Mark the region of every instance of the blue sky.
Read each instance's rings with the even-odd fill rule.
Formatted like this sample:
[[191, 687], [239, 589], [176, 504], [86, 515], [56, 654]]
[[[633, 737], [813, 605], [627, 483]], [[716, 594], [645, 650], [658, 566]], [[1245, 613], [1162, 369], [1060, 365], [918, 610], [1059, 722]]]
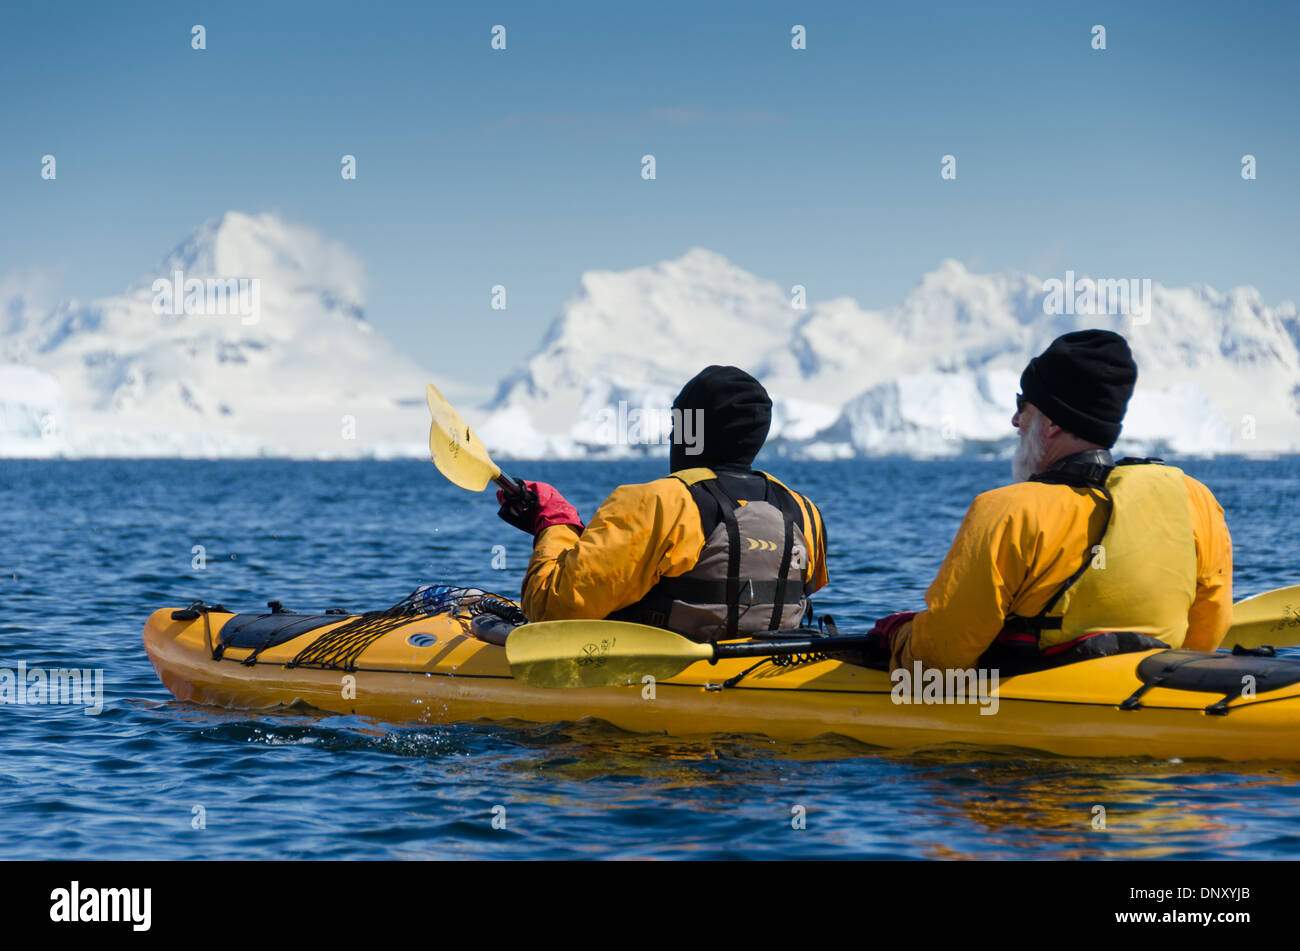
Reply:
[[[1297, 4], [1039, 3], [1020, 4], [702, 3], [162, 3], [6, 5], [0, 15], [0, 273], [34, 267], [53, 273], [62, 295], [88, 298], [118, 292], [146, 273], [197, 224], [226, 210], [274, 211], [350, 246], [368, 268], [368, 319], [434, 372], [492, 382], [533, 349], [584, 269], [637, 267], [704, 245], [765, 278], [806, 285], [813, 300], [848, 294], [870, 307], [892, 304], [945, 256], [976, 269], [1150, 277], [1165, 284], [1257, 285], [1268, 303], [1300, 297], [1296, 228], [1300, 220]], [[509, 311], [491, 311], [488, 292], [498, 282], [509, 289]], [[345, 183], [337, 173], [341, 154], [357, 155], [358, 180]], [[1108, 50], [1092, 51], [1089, 30], [1096, 22], [1108, 27]], [[957, 156], [958, 181], [940, 181], [940, 156]], [[40, 156], [57, 156], [58, 182], [40, 180]], [[1258, 157], [1259, 180], [1241, 181], [1242, 154]], [[206, 25], [208, 50], [190, 50], [190, 26]], [[807, 26], [808, 50], [790, 50], [792, 24]], [[640, 179], [640, 156], [656, 155], [658, 180]], [[489, 29], [506, 25], [508, 50], [492, 52]]]

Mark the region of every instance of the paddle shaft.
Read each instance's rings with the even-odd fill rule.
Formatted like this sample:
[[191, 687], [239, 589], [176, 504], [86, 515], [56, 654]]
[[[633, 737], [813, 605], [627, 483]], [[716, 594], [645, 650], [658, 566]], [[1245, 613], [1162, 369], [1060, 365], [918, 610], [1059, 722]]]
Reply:
[[498, 475], [493, 480], [502, 490], [508, 499], [517, 500], [524, 498], [527, 494], [517, 481], [503, 472], [499, 471]]
[[[756, 641], [740, 644], [716, 644], [713, 660], [754, 657], [781, 656], [808, 652], [829, 653], [859, 649], [879, 642], [879, 638], [868, 635], [846, 635], [829, 637], [771, 641]], [[1296, 642], [1293, 638], [1277, 637], [1275, 645], [1288, 646]], [[1230, 631], [1224, 643], [1230, 643], [1232, 639]], [[1300, 634], [1300, 623], [1293, 625]]]
[[501, 488], [507, 502], [514, 511], [521, 515], [527, 514], [535, 509], [538, 503], [537, 494], [528, 489], [523, 481], [509, 476], [498, 469], [498, 474], [493, 479]]
[[761, 641], [739, 644], [715, 644], [714, 660], [737, 658], [777, 656], [811, 652], [829, 653], [863, 648], [880, 640], [869, 635], [848, 635], [829, 637], [774, 641]]

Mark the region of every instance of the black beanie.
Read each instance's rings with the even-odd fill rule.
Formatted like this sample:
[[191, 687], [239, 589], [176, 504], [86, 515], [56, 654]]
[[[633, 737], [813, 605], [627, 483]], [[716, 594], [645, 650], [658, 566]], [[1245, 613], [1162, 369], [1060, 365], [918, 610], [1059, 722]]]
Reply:
[[1127, 342], [1113, 331], [1085, 330], [1066, 334], [1054, 340], [1044, 353], [1030, 361], [1020, 380], [1023, 396], [1057, 426], [1086, 441], [1110, 448], [1118, 438], [1126, 408], [1135, 386], [1137, 369]]
[[[685, 414], [695, 410], [686, 425], [686, 433], [675, 433], [670, 452], [671, 471], [688, 468], [726, 465], [749, 466], [765, 442], [771, 423], [771, 401], [765, 389], [754, 377], [737, 367], [712, 365], [706, 368], [685, 384], [673, 403], [673, 408]], [[693, 441], [689, 443], [683, 436], [693, 434]]]

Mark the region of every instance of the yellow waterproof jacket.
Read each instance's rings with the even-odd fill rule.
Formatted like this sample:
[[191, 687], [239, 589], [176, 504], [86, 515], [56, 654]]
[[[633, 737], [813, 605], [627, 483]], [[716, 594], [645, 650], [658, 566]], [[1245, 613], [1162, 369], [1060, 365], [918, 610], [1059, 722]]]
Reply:
[[[647, 483], [620, 486], [603, 502], [581, 534], [570, 526], [558, 525], [546, 529], [538, 535], [522, 587], [521, 605], [529, 620], [601, 619], [642, 599], [660, 579], [680, 576], [694, 568], [706, 543], [699, 508], [688, 486], [679, 478], [670, 476]], [[817, 506], [797, 492], [790, 491], [802, 514], [803, 535], [809, 558], [807, 573], [809, 592], [826, 586], [825, 531]]]
[[[938, 574], [926, 594], [927, 609], [899, 629], [893, 645], [892, 666], [910, 669], [917, 660], [925, 667], [967, 669], [993, 644], [1010, 616], [1033, 617], [1044, 611], [1063, 586], [1079, 571], [1081, 558], [1104, 533], [1108, 506], [1098, 502], [1097, 491], [1040, 482], [1022, 482], [981, 494], [972, 503]], [[1206, 486], [1183, 474], [1195, 552], [1195, 592], [1187, 614], [1187, 629], [1181, 647], [1212, 651], [1222, 642], [1232, 618], [1232, 547], [1222, 508]], [[1127, 567], [1141, 571], [1140, 563]]]

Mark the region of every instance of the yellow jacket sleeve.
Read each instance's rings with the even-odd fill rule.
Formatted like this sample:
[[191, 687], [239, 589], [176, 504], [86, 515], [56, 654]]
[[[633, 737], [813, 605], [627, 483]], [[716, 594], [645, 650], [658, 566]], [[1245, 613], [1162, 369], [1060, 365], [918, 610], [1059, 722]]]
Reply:
[[826, 563], [826, 540], [824, 524], [819, 510], [811, 500], [793, 491], [792, 495], [802, 510], [804, 521], [803, 531], [809, 558], [810, 571], [807, 591], [816, 592], [828, 584], [828, 573]]
[[648, 483], [618, 487], [600, 506], [581, 535], [569, 526], [552, 526], [539, 534], [524, 578], [521, 601], [524, 612], [530, 620], [599, 619], [642, 598], [661, 577], [673, 577], [689, 571], [695, 565], [705, 543], [699, 513], [687, 487], [677, 478], [667, 478]]
[[940, 570], [926, 594], [927, 608], [896, 633], [892, 659], [893, 667], [911, 669], [913, 662], [920, 659], [924, 667], [970, 669], [997, 636], [1034, 555], [1039, 539], [1025, 536], [1023, 519], [1017, 518], [1014, 505], [1008, 504], [1006, 492], [995, 491], [979, 495], [971, 505]]
[[829, 580], [826, 567], [826, 522], [822, 521], [822, 511], [813, 504], [813, 500], [805, 498], [801, 495], [796, 497], [807, 504], [807, 513], [809, 513], [805, 524], [813, 529], [813, 538], [809, 543], [809, 551], [814, 553], [810, 558], [814, 576], [809, 579], [809, 591], [819, 591], [826, 587]]
[[1232, 579], [1233, 563], [1232, 544], [1222, 508], [1208, 488], [1194, 478], [1186, 477], [1197, 558], [1197, 584], [1195, 601], [1189, 611], [1189, 627], [1183, 646], [1189, 649], [1213, 651], [1221, 644], [1231, 624], [1232, 614]]

